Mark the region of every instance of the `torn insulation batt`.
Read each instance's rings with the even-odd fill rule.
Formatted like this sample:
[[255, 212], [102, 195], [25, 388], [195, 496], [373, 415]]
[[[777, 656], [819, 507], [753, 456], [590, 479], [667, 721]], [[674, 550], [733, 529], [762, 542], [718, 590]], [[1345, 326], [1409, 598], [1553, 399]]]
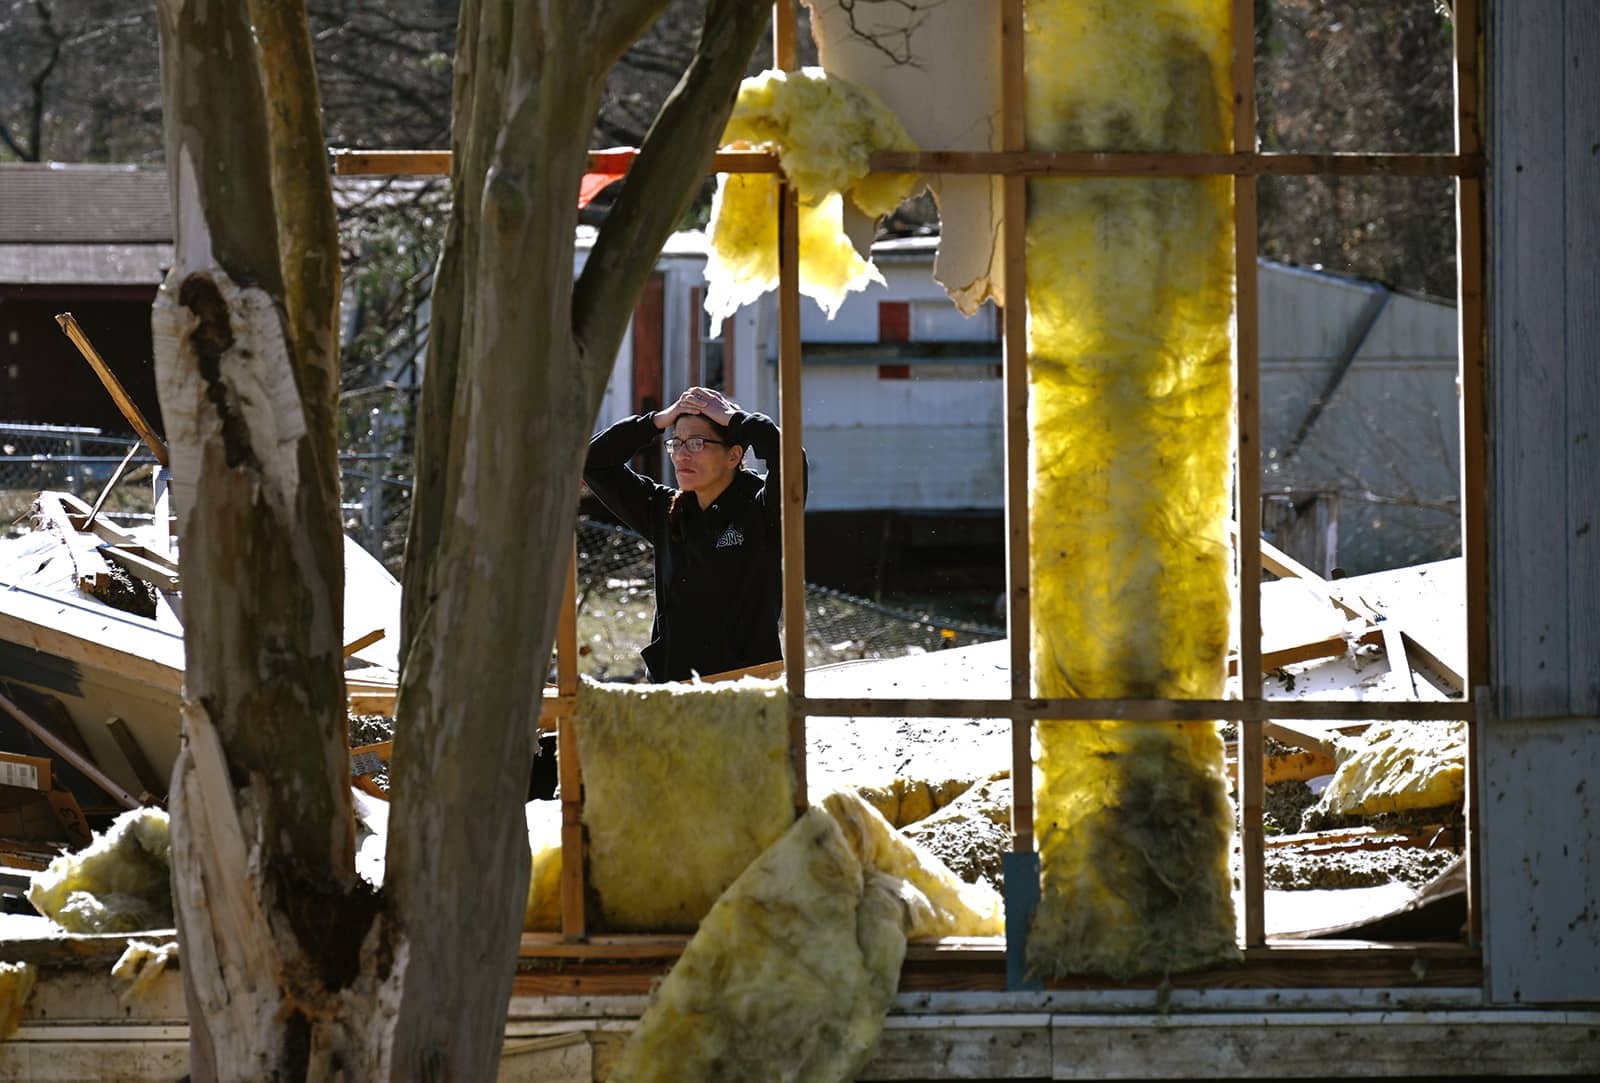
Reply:
[[1321, 816], [1366, 816], [1458, 804], [1465, 799], [1466, 730], [1460, 723], [1440, 722], [1376, 722], [1360, 737], [1340, 738], [1336, 744], [1337, 769], [1314, 809]]
[[[1222, 694], [1231, 615], [1229, 541], [1233, 400], [1232, 372], [1233, 256], [1231, 181], [1227, 178], [1142, 180], [1059, 179], [1030, 181], [1027, 238], [1032, 510], [1030, 530], [1034, 692], [1041, 697], [1217, 698]], [[1216, 723], [1042, 722], [1038, 726], [1036, 832], [1041, 855], [1042, 895], [1028, 942], [1029, 970], [1044, 977], [1097, 972], [1116, 977], [1190, 969], [1237, 956], [1228, 862], [1231, 816]], [[1026, 9], [1027, 134], [1030, 150], [1227, 151], [1231, 149], [1230, 0], [1155, 0], [1137, 5], [1035, 0]]]
[[854, 1079], [873, 1052], [896, 989], [910, 920], [904, 882], [864, 867], [832, 815], [813, 807], [733, 883], [713, 908], [649, 1004], [609, 1078], [610, 1083], [745, 1083], [751, 1081], [826, 1083]]
[[45, 871], [35, 876], [27, 898], [38, 912], [73, 933], [111, 933], [170, 928], [174, 925], [170, 884], [170, 828], [166, 811], [143, 807], [123, 813], [85, 849], [55, 858]]
[[[914, 176], [868, 173], [868, 158], [875, 149], [917, 149], [891, 111], [871, 92], [812, 67], [797, 71], [770, 71], [744, 80], [723, 137], [725, 147], [774, 151], [799, 198], [799, 289], [831, 316], [848, 293], [884, 280], [871, 263], [859, 255], [844, 231], [845, 202], [869, 220], [889, 213], [922, 183]], [[777, 226], [779, 179], [772, 174], [719, 174], [709, 226], [706, 310], [718, 321], [777, 286], [779, 271]]]
[[740, 872], [788, 829], [793, 819], [793, 780], [789, 766], [787, 699], [780, 682], [747, 678], [733, 684], [608, 685], [585, 681], [580, 692], [576, 742], [584, 779], [583, 818], [588, 834], [589, 881], [598, 899], [599, 917], [606, 927], [619, 930], [690, 931]]

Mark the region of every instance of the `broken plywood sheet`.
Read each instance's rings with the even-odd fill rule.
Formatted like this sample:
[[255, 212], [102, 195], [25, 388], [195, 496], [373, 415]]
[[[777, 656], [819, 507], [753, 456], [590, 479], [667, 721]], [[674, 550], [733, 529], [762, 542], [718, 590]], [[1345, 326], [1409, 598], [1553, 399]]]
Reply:
[[[808, 0], [821, 63], [823, 68], [876, 91], [905, 124], [912, 139], [924, 149], [954, 151], [1001, 150], [1000, 26], [1001, 4], [967, 3], [920, 5], [846, 3], [841, 0]], [[999, 177], [949, 175], [930, 177], [928, 184], [940, 206], [941, 236], [933, 274], [964, 314], [971, 316], [988, 296], [1004, 301], [1003, 264], [999, 257], [1002, 182]]]

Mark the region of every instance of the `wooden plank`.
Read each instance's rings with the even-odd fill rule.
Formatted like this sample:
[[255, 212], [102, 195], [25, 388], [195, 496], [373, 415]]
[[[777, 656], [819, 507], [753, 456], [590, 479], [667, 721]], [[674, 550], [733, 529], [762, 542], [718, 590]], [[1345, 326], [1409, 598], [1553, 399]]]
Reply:
[[795, 191], [786, 184], [780, 187], [779, 367], [783, 496], [784, 655], [795, 663], [785, 667], [791, 706], [790, 742], [791, 764], [795, 779], [795, 804], [797, 817], [809, 807], [806, 773], [805, 713], [798, 707], [805, 697], [805, 662], [804, 524], [802, 442], [801, 355], [798, 277], [798, 203]]
[[1074, 720], [1170, 721], [1299, 719], [1359, 722], [1383, 719], [1427, 721], [1450, 720], [1472, 721], [1473, 705], [1464, 701], [1282, 700], [1053, 699], [1004, 700], [996, 699], [939, 699], [818, 697], [802, 700], [800, 706], [809, 716], [894, 719], [917, 718], [1012, 718]]
[[1392, 621], [1385, 621], [1380, 626], [1380, 633], [1391, 672], [1397, 681], [1401, 694], [1408, 698], [1416, 698], [1417, 694], [1414, 675], [1407, 654], [1405, 639], [1399, 627]]
[[568, 569], [564, 584], [557, 637], [557, 694], [567, 707], [554, 713], [557, 735], [557, 773], [562, 815], [561, 842], [560, 905], [562, 936], [566, 941], [579, 941], [587, 936], [584, 832], [581, 821], [582, 779], [577, 745], [573, 726], [578, 686], [577, 659], [577, 554], [575, 533], [569, 545]]
[[1264, 734], [1290, 746], [1316, 752], [1325, 757], [1331, 759], [1335, 757], [1335, 745], [1327, 732], [1276, 720], [1268, 720], [1263, 722]]
[[139, 450], [140, 443], [136, 441], [130, 445], [129, 449], [110, 477], [100, 491], [87, 518], [87, 523], [80, 529], [87, 529], [98, 516], [107, 498], [121, 480], [122, 476], [128, 465]]
[[876, 151], [869, 158], [870, 169], [877, 172], [933, 174], [983, 174], [1029, 177], [1136, 177], [1228, 175], [1244, 177], [1275, 176], [1479, 176], [1485, 168], [1481, 155], [1349, 153], [1256, 153], [999, 151], [918, 151]]
[[[1005, 303], [1002, 309], [1006, 518], [1007, 620], [1012, 698], [1019, 699], [1032, 696], [1029, 525], [1030, 507], [1027, 341], [1026, 182], [1019, 176], [1007, 176], [1002, 184], [1002, 227], [1001, 246]], [[1006, 0], [1002, 13], [1002, 146], [1009, 152], [1025, 148], [1024, 18], [1021, 0]], [[1017, 852], [1032, 852], [1034, 807], [1031, 721], [1015, 719], [1012, 726], [1012, 849]]]
[[[1257, 192], [1254, 177], [1236, 176], [1234, 186], [1236, 300], [1237, 466], [1239, 605], [1239, 677], [1241, 698], [1258, 702], [1263, 696], [1260, 619], [1261, 550], [1259, 318], [1257, 288]], [[1242, 924], [1246, 946], [1264, 944], [1264, 737], [1260, 720], [1241, 720], [1238, 788], [1242, 859]], [[1257, 145], [1256, 129], [1253, 0], [1234, 0], [1231, 11], [1233, 115], [1232, 141], [1235, 152], [1254, 152]]]
[[81, 590], [96, 596], [103, 594], [110, 587], [111, 573], [93, 536], [81, 533], [75, 526], [66, 511], [59, 494], [51, 491], [42, 491], [36, 496], [39, 514], [45, 525], [60, 536], [73, 562], [76, 583]]
[[106, 720], [106, 725], [116, 744], [123, 754], [139, 783], [148, 797], [159, 803], [165, 803], [169, 782], [157, 771], [125, 720], [114, 716]]
[[1444, 825], [1435, 824], [1399, 831], [1384, 831], [1373, 828], [1299, 834], [1269, 837], [1265, 842], [1267, 849], [1297, 848], [1311, 854], [1379, 851], [1398, 848], [1431, 848], [1434, 844], [1449, 845], [1460, 842], [1458, 833]]
[[[451, 152], [447, 150], [381, 150], [335, 149], [331, 152], [334, 173], [341, 175], [448, 175], [451, 168]], [[777, 155], [764, 151], [719, 151], [713, 156], [711, 172], [746, 173], [776, 173], [781, 171]], [[635, 149], [590, 152], [587, 172], [623, 174], [637, 154]]]
[[874, 1055], [856, 1078], [865, 1081], [963, 1079], [1048, 1079], [1051, 1069], [1049, 1014], [1025, 1014], [939, 1016], [890, 1016], [886, 1019]]
[[180, 578], [163, 563], [145, 557], [143, 547], [133, 548], [111, 545], [104, 545], [98, 551], [116, 562], [131, 575], [163, 591], [177, 591], [181, 589]]
[[137, 406], [96, 350], [71, 313], [57, 314], [56, 319], [62, 330], [78, 349], [102, 383], [118, 409], [151, 451], [159, 463], [164, 467], [170, 465], [166, 444], [145, 418]]
[[379, 627], [361, 635], [346, 643], [343, 648], [343, 657], [348, 658], [369, 646], [383, 639], [386, 634], [385, 628]]
[[1259, 1079], [1338, 1076], [1375, 1077], [1412, 1074], [1422, 1067], [1432, 1077], [1591, 1073], [1599, 1067], [1591, 1019], [1525, 1022], [1510, 1013], [1468, 1012], [1349, 1011], [1339, 1012], [1055, 1016], [1051, 1033], [1054, 1079], [1178, 1078]]
[[700, 683], [718, 683], [752, 677], [763, 679], [771, 679], [783, 676], [785, 672], [785, 661], [781, 660], [717, 673], [695, 678]]
[[[1333, 757], [1312, 750], [1302, 750], [1265, 756], [1263, 767], [1264, 785], [1270, 785], [1284, 781], [1303, 781], [1335, 772], [1337, 764]], [[1225, 763], [1230, 774], [1237, 770], [1237, 753], [1229, 747]]]

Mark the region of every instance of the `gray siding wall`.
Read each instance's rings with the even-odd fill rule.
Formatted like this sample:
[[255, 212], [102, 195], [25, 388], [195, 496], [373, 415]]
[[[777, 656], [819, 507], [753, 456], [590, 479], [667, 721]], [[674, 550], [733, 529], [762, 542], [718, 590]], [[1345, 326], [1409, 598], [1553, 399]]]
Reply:
[[1488, 313], [1490, 697], [1480, 743], [1485, 932], [1490, 995], [1497, 1003], [1600, 1001], [1600, 825], [1594, 793], [1600, 782], [1600, 197], [1600, 4], [1592, 0], [1495, 0], [1487, 9]]

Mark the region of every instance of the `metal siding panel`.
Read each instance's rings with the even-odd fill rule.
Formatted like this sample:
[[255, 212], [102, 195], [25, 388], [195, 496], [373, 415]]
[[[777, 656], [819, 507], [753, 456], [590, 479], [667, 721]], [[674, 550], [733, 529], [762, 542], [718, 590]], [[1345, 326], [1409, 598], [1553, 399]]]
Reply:
[[1568, 714], [1568, 604], [1572, 578], [1567, 547], [1566, 416], [1567, 374], [1575, 359], [1568, 353], [1565, 330], [1565, 262], [1552, 256], [1566, 232], [1564, 123], [1562, 117], [1565, 58], [1562, 0], [1528, 0], [1491, 6], [1488, 42], [1491, 88], [1489, 125], [1490, 385], [1492, 504], [1489, 528], [1491, 663], [1501, 717], [1548, 717]]
[[1571, 711], [1575, 714], [1600, 715], [1600, 421], [1600, 242], [1600, 5], [1591, 0], [1567, 0], [1566, 118], [1567, 205], [1571, 208], [1566, 236], [1566, 333], [1569, 363], [1566, 409], [1568, 445], [1568, 545], [1572, 606], [1568, 648]]
[[1502, 1004], [1592, 1002], [1600, 998], [1600, 800], [1600, 720], [1508, 721], [1484, 725], [1479, 745], [1483, 762], [1478, 772], [1484, 801], [1481, 841], [1484, 872], [1485, 958], [1491, 1001]]

